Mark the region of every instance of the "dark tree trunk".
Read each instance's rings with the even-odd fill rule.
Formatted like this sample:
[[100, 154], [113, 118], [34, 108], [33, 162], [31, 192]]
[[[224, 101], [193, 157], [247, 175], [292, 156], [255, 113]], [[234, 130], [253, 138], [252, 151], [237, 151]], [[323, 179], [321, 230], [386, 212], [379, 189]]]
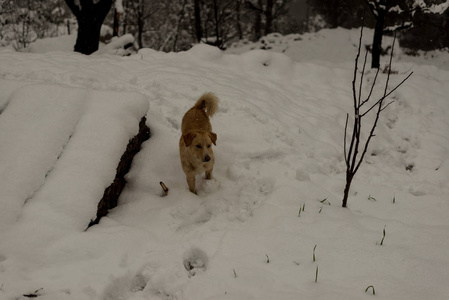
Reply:
[[236, 0], [236, 23], [237, 33], [239, 40], [242, 40], [243, 38], [243, 33], [241, 25], [240, 14], [241, 16], [240, 0]]
[[185, 11], [185, 7], [187, 3], [187, 0], [184, 0], [182, 4], [182, 6], [181, 11], [180, 11], [178, 20], [175, 34], [173, 46], [173, 51], [177, 52], [177, 44], [179, 37], [179, 33], [184, 16]]
[[272, 0], [267, 0], [267, 4], [265, 12], [265, 18], [266, 22], [265, 27], [265, 35], [266, 35], [273, 32], [273, 9], [274, 1]]
[[309, 1], [306, 1], [306, 13], [305, 20], [306, 18], [305, 23], [305, 30], [303, 31], [308, 32], [309, 32], [309, 27], [310, 11], [310, 6]]
[[379, 9], [378, 14], [376, 18], [376, 22], [373, 40], [372, 51], [372, 61], [371, 68], [379, 68], [380, 66], [380, 58], [382, 50], [382, 41], [384, 29], [385, 20], [386, 12], [385, 10]]
[[125, 11], [122, 23], [123, 23], [122, 33], [123, 35], [127, 33], [127, 29], [128, 15], [128, 1], [124, 0], [123, 1], [124, 11]]
[[118, 36], [119, 30], [120, 17], [120, 13], [116, 10], [114, 12], [114, 16], [113, 33], [113, 37]]
[[100, 32], [102, 23], [99, 23], [97, 19], [91, 14], [83, 14], [77, 17], [78, 25], [78, 34], [76, 42], [74, 49], [75, 52], [79, 52], [83, 54], [89, 55], [98, 50], [99, 46]]
[[197, 42], [200, 43], [202, 39], [203, 36], [201, 22], [201, 13], [200, 0], [195, 0], [194, 3], [194, 7], [195, 23], [195, 27]]
[[78, 34], [74, 50], [76, 52], [88, 55], [98, 50], [101, 26], [112, 5], [112, 0], [101, 0], [94, 4], [93, 0], [80, 0], [80, 6], [75, 4], [74, 0], [65, 0], [70, 9], [77, 19], [78, 23]]
[[254, 29], [255, 39], [256, 41], [260, 39], [262, 36], [262, 29], [261, 31], [262, 23], [262, 19], [260, 13], [256, 13]]
[[143, 16], [140, 15], [140, 12], [139, 15], [137, 22], [138, 24], [138, 34], [137, 41], [139, 49], [143, 48], [143, 31], [145, 23], [144, 24]]
[[220, 22], [218, 16], [218, 5], [217, 0], [214, 0], [214, 9], [215, 33], [216, 37], [215, 46], [220, 47], [221, 47], [220, 30], [219, 31]]
[[263, 5], [262, 0], [258, 0], [257, 5], [255, 5], [250, 1], [246, 1], [245, 3], [248, 8], [253, 11], [255, 15], [254, 22], [254, 39], [255, 41], [259, 40], [262, 36], [262, 15], [266, 15], [266, 10], [263, 9]]
[[[263, 13], [262, 6], [262, 1], [260, 0], [258, 1], [259, 9], [252, 7], [252, 9], [254, 9], [256, 15], [255, 18], [254, 31], [255, 29], [255, 39], [256, 41], [260, 39], [262, 36], [262, 11]], [[252, 2], [247, 2], [250, 3]]]

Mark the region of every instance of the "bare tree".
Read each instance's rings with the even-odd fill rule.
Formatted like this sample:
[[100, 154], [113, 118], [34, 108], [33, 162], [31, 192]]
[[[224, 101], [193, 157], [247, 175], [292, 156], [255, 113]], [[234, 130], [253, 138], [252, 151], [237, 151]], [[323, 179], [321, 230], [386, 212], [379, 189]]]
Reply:
[[248, 0], [246, 2], [246, 6], [255, 13], [255, 22], [254, 26], [255, 30], [255, 37], [257, 41], [262, 35], [261, 31], [262, 25], [262, 16], [265, 16], [265, 27], [264, 34], [266, 35], [272, 32], [272, 18], [271, 14], [273, 10], [273, 0], [267, 0], [267, 3], [263, 3], [262, 0], [257, 0], [257, 4], [252, 1]]
[[150, 23], [153, 34], [152, 42], [152, 46], [160, 51], [176, 51], [183, 47], [182, 30], [186, 14], [187, 0], [166, 0], [160, 2], [160, 9], [157, 15], [153, 17]]
[[137, 26], [137, 43], [139, 48], [143, 48], [143, 37], [145, 29], [145, 26], [149, 19], [159, 12], [161, 6], [159, 3], [155, 3], [155, 1], [135, 0], [128, 0], [127, 8], [127, 12], [128, 16], [127, 19], [128, 25], [133, 25]]
[[[363, 26], [361, 27], [360, 38], [355, 63], [352, 85], [353, 103], [354, 108], [353, 115], [354, 122], [351, 136], [350, 137], [349, 148], [347, 144], [348, 127], [349, 113], [346, 117], [344, 136], [344, 154], [346, 166], [346, 182], [342, 204], [343, 207], [347, 207], [347, 202], [352, 181], [362, 162], [368, 149], [369, 144], [372, 139], [381, 114], [393, 101], [385, 103], [386, 98], [390, 95], [412, 75], [413, 71], [407, 76], [397, 85], [389, 91], [388, 89], [391, 72], [391, 66], [396, 35], [393, 41], [388, 68], [387, 76], [384, 90], [382, 96], [371, 105], [369, 104], [379, 73], [379, 68], [377, 70], [369, 92], [366, 98], [362, 100], [362, 94], [363, 82], [368, 51], [366, 52], [358, 88], [358, 92], [356, 87], [358, 70], [358, 62], [361, 50], [363, 31]], [[375, 119], [371, 127], [368, 137], [362, 142], [362, 119], [371, 112], [375, 112]], [[367, 109], [364, 105], [368, 105]]]
[[262, 24], [262, 15], [264, 18], [265, 23], [264, 30], [264, 36], [273, 32], [278, 28], [276, 23], [281, 15], [285, 15], [287, 12], [287, 5], [289, 0], [257, 0], [257, 3], [253, 0], [246, 0], [246, 4], [247, 8], [255, 13], [255, 22], [254, 26], [255, 30], [255, 36], [256, 40], [260, 38], [262, 34], [261, 32]]
[[58, 2], [46, 0], [42, 1], [24, 0], [18, 0], [16, 1], [0, 1], [0, 43], [4, 45], [11, 44], [17, 51], [21, 51], [29, 46], [29, 44], [40, 38], [58, 35], [57, 25], [63, 22], [60, 17], [59, 10], [55, 10], [59, 4]]
[[184, 17], [186, 8], [187, 0], [182, 0], [181, 4], [181, 8], [179, 12], [178, 17], [176, 24], [175, 31], [174, 29], [175, 34], [173, 40], [173, 46], [172, 50], [175, 51], [177, 51], [178, 47], [178, 41], [180, 33], [181, 27]]
[[25, 7], [17, 7], [15, 14], [15, 23], [12, 27], [15, 36], [15, 40], [13, 44], [16, 51], [20, 51], [26, 48], [30, 43], [34, 42], [38, 38], [34, 30], [32, 25], [35, 12], [32, 7], [31, 2], [32, 1], [28, 1]]
[[226, 43], [238, 36], [236, 18], [237, 20], [236, 0], [230, 0], [222, 1], [218, 0], [206, 0], [201, 7], [201, 20], [203, 21], [202, 28], [202, 41], [206, 43], [217, 47], [223, 49], [226, 47]]

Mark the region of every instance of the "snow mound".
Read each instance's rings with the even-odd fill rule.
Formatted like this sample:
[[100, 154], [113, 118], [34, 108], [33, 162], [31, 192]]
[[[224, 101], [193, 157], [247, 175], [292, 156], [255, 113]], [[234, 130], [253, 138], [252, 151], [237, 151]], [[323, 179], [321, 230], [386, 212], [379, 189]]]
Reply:
[[[142, 95], [134, 93], [125, 93], [121, 94], [102, 91], [96, 91], [45, 84], [30, 84], [19, 88], [10, 95], [5, 109], [0, 116], [0, 162], [2, 166], [0, 194], [2, 201], [2, 209], [0, 213], [1, 232], [13, 239], [2, 247], [2, 255], [10, 265], [14, 261], [23, 268], [33, 270], [36, 266], [50, 264], [55, 261], [54, 257], [40, 254], [53, 248], [61, 239], [74, 232], [82, 232], [91, 219], [95, 217], [97, 205], [103, 194], [105, 188], [112, 182], [118, 162], [125, 149], [128, 142], [138, 131], [138, 122], [148, 109], [148, 102]], [[30, 256], [25, 255], [27, 249], [32, 249], [36, 255]], [[13, 236], [21, 236], [15, 240]]]
[[187, 53], [197, 59], [198, 59], [206, 61], [215, 61], [219, 59], [223, 56], [223, 51], [222, 51], [216, 47], [204, 44], [200, 44], [193, 46]]

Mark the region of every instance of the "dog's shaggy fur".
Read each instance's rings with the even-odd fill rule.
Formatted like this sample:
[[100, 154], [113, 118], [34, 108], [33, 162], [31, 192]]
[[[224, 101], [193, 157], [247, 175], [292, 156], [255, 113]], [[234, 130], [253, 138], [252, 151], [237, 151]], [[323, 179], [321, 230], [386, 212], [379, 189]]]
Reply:
[[212, 148], [212, 144], [216, 145], [217, 135], [212, 131], [212, 127], [209, 118], [213, 116], [217, 110], [219, 99], [212, 93], [205, 93], [200, 97], [192, 108], [186, 112], [183, 118], [181, 127], [182, 135], [179, 142], [180, 157], [182, 168], [186, 176], [189, 190], [196, 195], [195, 176], [205, 171], [205, 179], [211, 179], [215, 160]]

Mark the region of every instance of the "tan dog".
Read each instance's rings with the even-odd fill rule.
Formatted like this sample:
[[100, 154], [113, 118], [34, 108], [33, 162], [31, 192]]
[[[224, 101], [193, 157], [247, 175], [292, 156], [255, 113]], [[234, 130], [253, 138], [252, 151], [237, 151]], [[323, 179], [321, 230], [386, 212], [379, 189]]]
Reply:
[[205, 93], [200, 97], [192, 108], [186, 112], [183, 118], [181, 127], [182, 133], [179, 143], [180, 157], [183, 170], [186, 175], [188, 185], [191, 192], [196, 194], [195, 179], [195, 175], [205, 172], [205, 179], [211, 179], [214, 165], [214, 154], [212, 148], [212, 144], [216, 145], [217, 135], [212, 132], [212, 127], [209, 118], [214, 115], [218, 108], [218, 103], [219, 99], [212, 93]]

